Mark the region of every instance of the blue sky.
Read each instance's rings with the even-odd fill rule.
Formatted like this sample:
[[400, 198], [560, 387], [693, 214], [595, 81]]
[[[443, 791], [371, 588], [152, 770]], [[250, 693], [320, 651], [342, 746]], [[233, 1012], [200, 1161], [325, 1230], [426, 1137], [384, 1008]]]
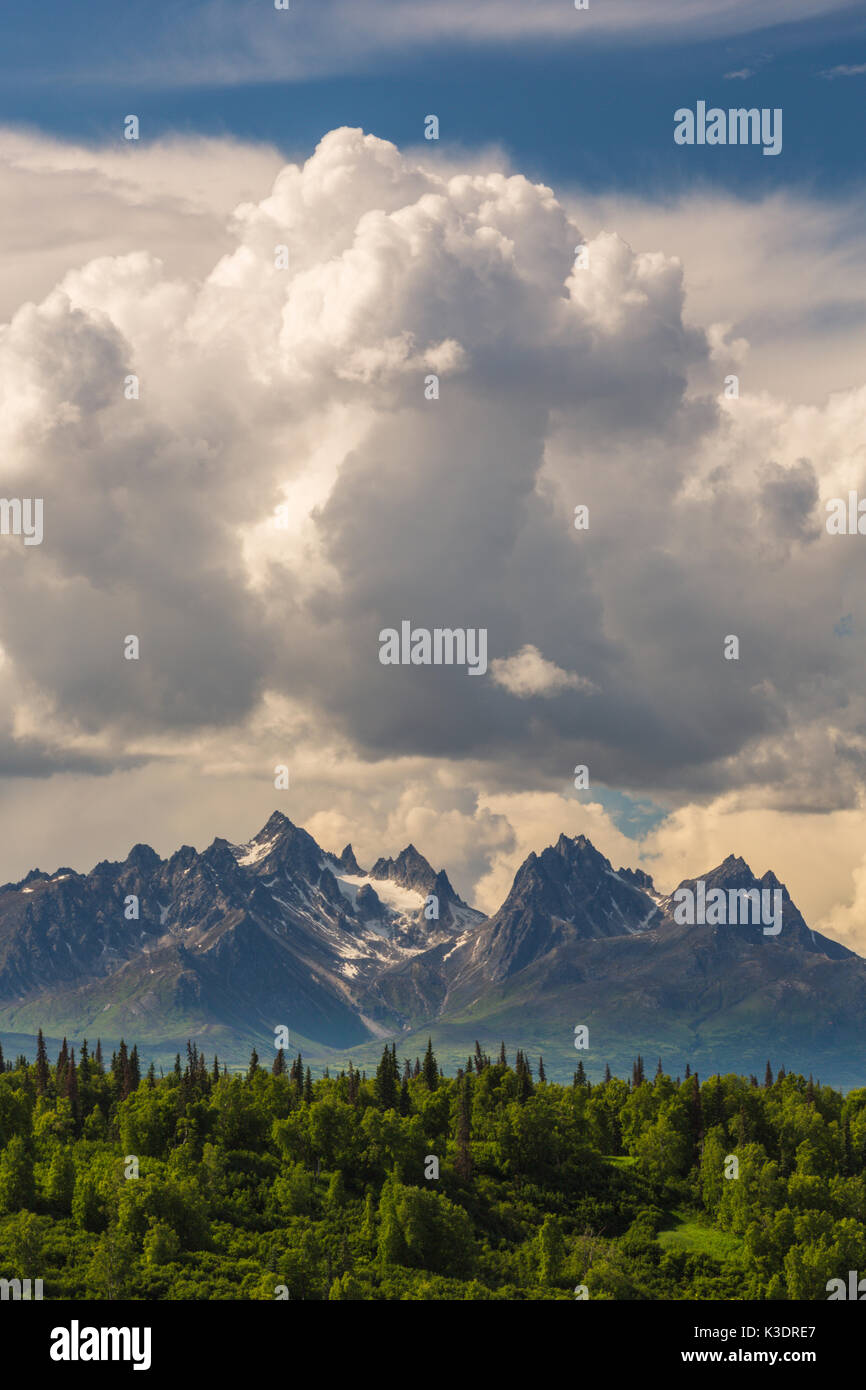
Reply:
[[[439, 115], [443, 153], [498, 143], [524, 173], [552, 182], [567, 180], [585, 187], [663, 196], [705, 179], [715, 186], [759, 193], [784, 185], [822, 193], [846, 192], [862, 179], [866, 72], [826, 77], [834, 68], [866, 66], [866, 17], [862, 6], [835, 5], [832, 0], [759, 6], [762, 15], [812, 8], [827, 12], [806, 20], [754, 30], [755, 8], [736, 0], [694, 7], [679, 25], [675, 15], [656, 32], [638, 24], [607, 30], [608, 15], [628, 11], [622, 0], [592, 0], [589, 14], [541, 0], [555, 33], [521, 32], [497, 38], [496, 5], [479, 33], [449, 33], [448, 24], [419, 31], [400, 6], [355, 0], [351, 13], [358, 33], [348, 35], [340, 0], [294, 0], [291, 12], [278, 14], [263, 0], [226, 6], [96, 0], [84, 6], [56, 2], [36, 6], [15, 1], [4, 5], [4, 44], [0, 62], [0, 121], [39, 128], [71, 139], [114, 140], [126, 113], [139, 114], [145, 137], [175, 133], [230, 134], [274, 143], [290, 156], [305, 157], [325, 131], [340, 125], [360, 126], [404, 146], [418, 142], [426, 113]], [[763, 158], [760, 149], [682, 149], [673, 144], [673, 110], [701, 99], [722, 106], [782, 107], [784, 114], [784, 149], [778, 158]], [[666, 0], [645, 11], [664, 17]], [[752, 76], [726, 79], [725, 74], [746, 71]], [[291, 80], [269, 80], [282, 69]]]

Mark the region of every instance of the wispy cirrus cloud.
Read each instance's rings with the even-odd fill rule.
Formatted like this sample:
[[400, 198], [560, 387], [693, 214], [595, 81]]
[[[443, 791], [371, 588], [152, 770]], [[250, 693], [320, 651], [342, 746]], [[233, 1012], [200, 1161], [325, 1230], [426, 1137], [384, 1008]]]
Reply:
[[353, 71], [373, 70], [398, 56], [433, 47], [504, 47], [528, 43], [675, 43], [728, 38], [781, 26], [844, 15], [853, 8], [850, 0], [767, 0], [760, 6], [741, 0], [708, 5], [702, 0], [617, 0], [616, 5], [593, 0], [588, 9], [578, 11], [569, 0], [477, 0], [469, 6], [462, 0], [437, 0], [436, 5], [404, 0], [291, 0], [291, 9], [279, 10], [259, 0], [203, 0], [184, 7], [159, 0], [148, 9], [146, 26], [125, 17], [94, 28], [79, 59], [69, 45], [40, 40], [32, 59], [45, 78], [53, 69], [66, 77], [157, 86], [225, 86], [270, 82], [297, 82]]
[[823, 71], [821, 75], [826, 78], [832, 79], [840, 77], [846, 77], [857, 76], [866, 74], [866, 63], [853, 65], [847, 64], [841, 64], [827, 70]]

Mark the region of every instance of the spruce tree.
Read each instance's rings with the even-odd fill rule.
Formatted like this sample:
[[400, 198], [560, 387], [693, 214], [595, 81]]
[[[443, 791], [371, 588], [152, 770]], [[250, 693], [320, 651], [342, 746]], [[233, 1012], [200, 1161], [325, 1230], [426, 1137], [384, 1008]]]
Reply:
[[[36, 1087], [37, 1095], [44, 1095], [47, 1089], [49, 1080], [49, 1066], [42, 1028], [39, 1028], [37, 1040], [36, 1069]], [[0, 1060], [2, 1060], [2, 1054], [0, 1054]]]
[[766, 1065], [764, 1085], [764, 1089], [769, 1090], [773, 1085], [773, 1074], [769, 1058]]
[[274, 1059], [272, 1066], [272, 1074], [276, 1076], [284, 1075], [286, 1071], [286, 1063], [283, 1048], [280, 1047]]
[[500, 1053], [498, 1061], [500, 1066], [507, 1067], [507, 1059], [505, 1045], [503, 1040], [500, 1047]]
[[694, 1072], [690, 1079], [691, 1092], [689, 1110], [689, 1127], [694, 1159], [699, 1159], [703, 1138], [704, 1129], [700, 1090], [698, 1074]]
[[546, 1076], [543, 1061], [543, 1057], [539, 1057], [538, 1079], [540, 1084], [546, 1082]]
[[119, 1087], [123, 1090], [128, 1078], [128, 1055], [125, 1040], [121, 1038], [119, 1052], [113, 1057], [112, 1066], [112, 1072]]
[[390, 1047], [386, 1045], [374, 1079], [374, 1092], [377, 1104], [381, 1110], [386, 1111], [396, 1108], [398, 1101], [398, 1083], [397, 1066], [395, 1053]]
[[303, 1097], [305, 1102], [312, 1103], [314, 1096], [313, 1086], [310, 1067], [308, 1065], [305, 1073]]
[[472, 1170], [471, 1147], [471, 1079], [467, 1073], [460, 1084], [458, 1103], [455, 1168], [460, 1178], [465, 1182], [469, 1181]]
[[423, 1072], [424, 1080], [429, 1090], [433, 1091], [437, 1089], [439, 1081], [439, 1075], [436, 1060], [432, 1048], [432, 1039], [428, 1037], [428, 1044], [424, 1059], [423, 1068]]
[[95, 1055], [96, 1070], [98, 1075], [104, 1075], [104, 1067], [102, 1050], [101, 1045], [101, 1041], [98, 1037]]
[[259, 1058], [255, 1048], [253, 1048], [251, 1054], [249, 1066], [247, 1074], [247, 1080], [251, 1080], [259, 1069]]
[[65, 1072], [64, 1081], [64, 1093], [69, 1100], [74, 1119], [77, 1125], [80, 1115], [80, 1101], [74, 1047], [71, 1051], [69, 1062]]

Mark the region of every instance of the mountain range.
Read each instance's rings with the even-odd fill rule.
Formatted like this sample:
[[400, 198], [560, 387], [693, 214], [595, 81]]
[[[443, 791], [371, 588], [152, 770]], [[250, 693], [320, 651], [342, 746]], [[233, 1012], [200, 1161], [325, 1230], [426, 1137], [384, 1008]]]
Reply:
[[[659, 895], [649, 874], [613, 866], [585, 837], [567, 838], [525, 859], [502, 906], [489, 918], [460, 899], [444, 870], [436, 871], [413, 845], [362, 870], [350, 845], [334, 856], [278, 811], [252, 840], [240, 846], [218, 838], [201, 853], [186, 845], [164, 861], [147, 845], [136, 845], [123, 863], [102, 861], [90, 872], [33, 870], [21, 881], [0, 886], [0, 1043], [29, 1053], [38, 1026], [49, 1039], [136, 1041], [144, 1055], [164, 1064], [191, 1038], [231, 1063], [245, 1062], [253, 1045], [265, 1059], [281, 1026], [313, 1065], [374, 1064], [386, 1039], [395, 1039], [400, 1056], [415, 1057], [431, 1035], [441, 1064], [449, 1070], [464, 1062], [475, 1041], [543, 1055], [548, 1076], [567, 1079], [581, 1060], [590, 1077], [627, 1071], [637, 1053], [675, 1075], [685, 1069], [763, 1073], [767, 1059], [839, 1086], [863, 1085], [866, 1018], [866, 959], [809, 928], [784, 887], [770, 871], [758, 880], [743, 859], [731, 856], [701, 877], [709, 890], [778, 889], [782, 895], [782, 930], [774, 937], [757, 925], [685, 925], [675, 920], [674, 895]], [[588, 1048], [575, 1050], [575, 1029], [588, 1029]]]

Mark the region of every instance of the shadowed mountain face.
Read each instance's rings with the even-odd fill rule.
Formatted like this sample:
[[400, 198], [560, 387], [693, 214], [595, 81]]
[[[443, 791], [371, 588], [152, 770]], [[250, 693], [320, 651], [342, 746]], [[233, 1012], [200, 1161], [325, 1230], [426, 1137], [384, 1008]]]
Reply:
[[[413, 845], [364, 872], [348, 844], [338, 857], [322, 850], [308, 833], [277, 812], [251, 841], [239, 847], [219, 838], [201, 854], [185, 845], [166, 861], [139, 844], [123, 863], [101, 863], [90, 873], [32, 871], [21, 883], [0, 886], [0, 1031], [117, 1038], [122, 1034], [167, 1053], [194, 1036], [239, 1062], [254, 1044], [263, 1049], [281, 1024], [314, 1053], [346, 1049], [366, 1061], [365, 1046], [392, 1035], [410, 1052], [431, 1030], [443, 1060], [462, 1061], [478, 1036], [544, 1052], [549, 1074], [568, 1075], [580, 1059], [591, 1074], [629, 1064], [634, 1053], [662, 1054], [669, 1069], [762, 1070], [767, 1057], [841, 1085], [862, 1083], [860, 1039], [866, 1026], [866, 960], [809, 928], [785, 889], [770, 871], [758, 880], [744, 860], [733, 857], [663, 897], [645, 872], [614, 868], [584, 837], [566, 838], [524, 861], [501, 908], [488, 920], [468, 906]], [[712, 923], [682, 920], [683, 892], [735, 902], [746, 892], [781, 896], [781, 931], [768, 935], [758, 917]], [[578, 1024], [589, 1027], [591, 1046], [579, 1058], [572, 1046]]]
[[0, 1028], [26, 1033], [40, 1026], [77, 1037], [87, 1033], [178, 1041], [190, 1034], [218, 1037], [229, 1047], [236, 1036], [240, 1052], [251, 1037], [271, 1037], [276, 1026], [336, 1048], [360, 1043], [382, 1030], [364, 1015], [362, 999], [371, 983], [386, 970], [482, 921], [414, 849], [403, 851], [390, 870], [391, 861], [379, 861], [375, 882], [360, 869], [350, 845], [337, 857], [325, 853], [307, 833], [276, 812], [253, 840], [240, 847], [218, 838], [201, 855], [187, 845], [165, 862], [146, 846], [136, 846], [123, 864], [101, 863], [87, 876], [64, 869], [51, 876], [35, 871], [19, 884], [0, 887]]

